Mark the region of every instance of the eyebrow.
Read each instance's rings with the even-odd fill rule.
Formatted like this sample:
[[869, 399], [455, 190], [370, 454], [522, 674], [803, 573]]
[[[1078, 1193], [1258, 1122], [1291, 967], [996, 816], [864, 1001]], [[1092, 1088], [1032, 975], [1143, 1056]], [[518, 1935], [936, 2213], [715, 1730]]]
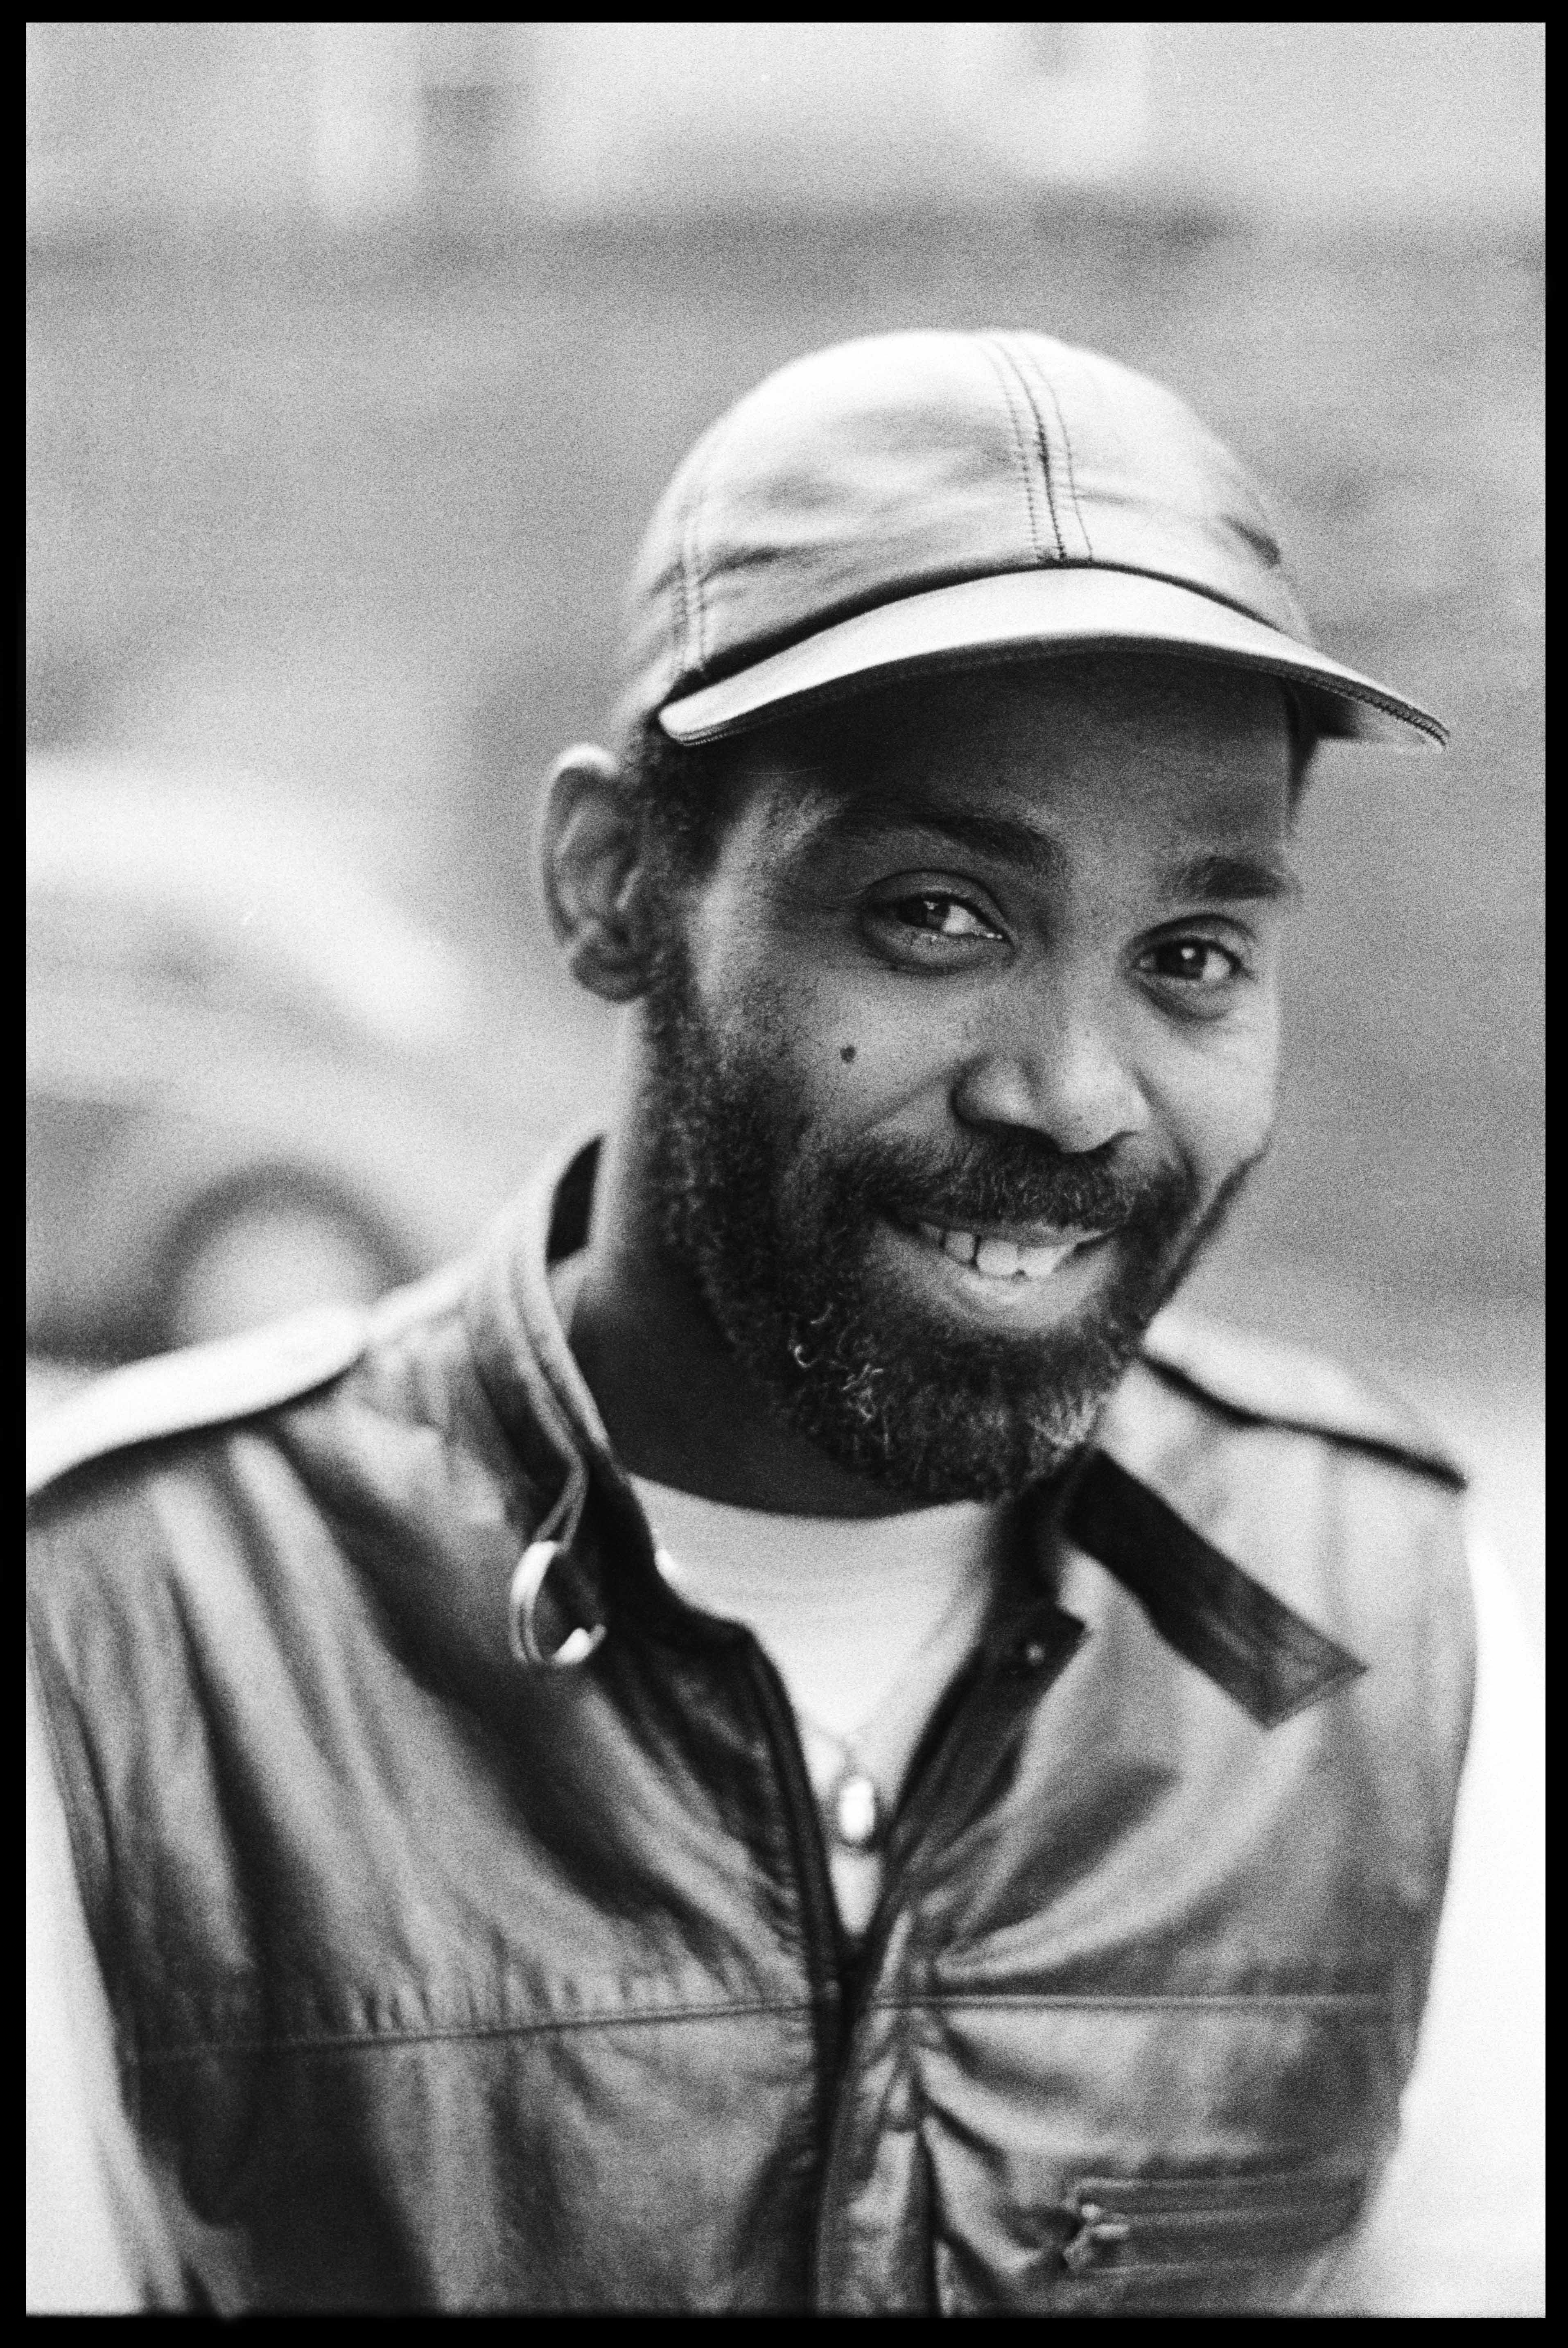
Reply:
[[1249, 852], [1225, 851], [1197, 855], [1167, 869], [1160, 877], [1160, 889], [1170, 897], [1237, 902], [1294, 901], [1302, 894], [1300, 880], [1280, 859]]
[[853, 801], [835, 803], [825, 813], [818, 835], [840, 842], [877, 842], [889, 829], [928, 833], [973, 852], [1017, 862], [1043, 878], [1060, 874], [1066, 861], [1061, 845], [1050, 834], [1018, 819], [986, 812], [929, 805], [910, 798], [861, 793]]
[[[877, 840], [890, 829], [931, 834], [970, 851], [1018, 863], [1040, 879], [1060, 878], [1067, 863], [1066, 850], [1050, 833], [1019, 819], [984, 811], [948, 808], [877, 795], [859, 795], [849, 804], [839, 802], [826, 812], [821, 834], [838, 841]], [[1160, 893], [1173, 900], [1258, 903], [1293, 901], [1302, 894], [1299, 880], [1282, 860], [1266, 853], [1227, 850], [1198, 853], [1164, 868], [1156, 880]]]

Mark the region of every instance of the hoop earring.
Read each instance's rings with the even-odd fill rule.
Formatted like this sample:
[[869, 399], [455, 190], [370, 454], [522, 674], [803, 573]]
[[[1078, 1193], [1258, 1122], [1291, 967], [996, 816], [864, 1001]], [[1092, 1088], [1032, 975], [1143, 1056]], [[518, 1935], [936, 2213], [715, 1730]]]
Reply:
[[564, 1670], [579, 1668], [592, 1656], [608, 1634], [605, 1623], [573, 1627], [554, 1649], [546, 1648], [538, 1632], [538, 1609], [549, 1571], [564, 1552], [564, 1543], [549, 1540], [532, 1542], [523, 1552], [512, 1577], [508, 1596], [508, 1625], [510, 1651], [518, 1662], [532, 1668]]

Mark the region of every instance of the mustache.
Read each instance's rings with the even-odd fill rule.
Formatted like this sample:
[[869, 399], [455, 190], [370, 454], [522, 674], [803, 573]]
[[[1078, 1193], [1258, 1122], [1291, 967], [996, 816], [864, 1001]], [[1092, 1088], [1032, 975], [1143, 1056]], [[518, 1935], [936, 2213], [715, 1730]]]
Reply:
[[972, 1136], [957, 1149], [882, 1139], [858, 1152], [854, 1169], [854, 1186], [863, 1203], [916, 1220], [961, 1228], [971, 1222], [1032, 1222], [1105, 1232], [1133, 1224], [1177, 1220], [1195, 1204], [1197, 1181], [1185, 1167], [1169, 1162], [1135, 1173], [1118, 1162], [1116, 1143], [1081, 1153], [1065, 1152], [1047, 1137], [1020, 1128]]

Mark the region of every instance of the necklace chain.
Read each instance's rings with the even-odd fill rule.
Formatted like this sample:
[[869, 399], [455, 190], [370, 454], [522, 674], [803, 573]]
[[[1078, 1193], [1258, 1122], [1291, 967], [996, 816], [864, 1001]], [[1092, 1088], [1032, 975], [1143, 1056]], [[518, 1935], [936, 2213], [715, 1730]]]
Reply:
[[[798, 1704], [797, 1714], [803, 1728], [836, 1750], [842, 1765], [825, 1790], [818, 1792], [819, 1806], [828, 1833], [841, 1848], [858, 1854], [874, 1850], [884, 1838], [889, 1809], [887, 1794], [862, 1754], [860, 1744], [866, 1723], [848, 1735], [831, 1728]], [[973, 1575], [966, 1574], [938, 1618], [917, 1645], [867, 1717], [885, 1715], [907, 1686], [972, 1596]]]
[[[829, 1727], [800, 1703], [789, 1690], [802, 1731], [831, 1747], [839, 1763], [825, 1786], [820, 1771], [809, 1770], [826, 1834], [842, 1850], [862, 1855], [875, 1850], [884, 1838], [890, 1809], [889, 1794], [865, 1756], [860, 1745], [869, 1724], [894, 1710], [927, 1659], [976, 1595], [977, 1574], [971, 1563], [930, 1625], [865, 1719], [848, 1735]], [[656, 1555], [661, 1570], [679, 1586], [680, 1573], [655, 1527]]]

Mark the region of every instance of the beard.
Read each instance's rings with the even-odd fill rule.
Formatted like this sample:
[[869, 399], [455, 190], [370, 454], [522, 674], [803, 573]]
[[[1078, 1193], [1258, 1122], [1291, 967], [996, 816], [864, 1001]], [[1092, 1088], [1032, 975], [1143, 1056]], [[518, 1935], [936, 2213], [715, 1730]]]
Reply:
[[[646, 999], [651, 1055], [648, 1106], [661, 1244], [695, 1285], [732, 1353], [784, 1422], [842, 1466], [916, 1503], [1008, 1498], [1052, 1478], [1081, 1449], [1155, 1314], [1218, 1227], [1251, 1168], [1244, 1162], [1201, 1213], [1196, 1174], [1178, 1161], [1134, 1176], [1115, 1163], [1116, 1145], [1072, 1155], [1028, 1128], [974, 1128], [944, 1148], [871, 1135], [830, 1155], [805, 1141], [808, 1121], [780, 1089], [781, 1056], [761, 1031], [738, 1051], [706, 1015], [680, 940], [666, 942]], [[875, 1235], [885, 1220], [958, 1228], [1012, 1222], [1114, 1233], [1107, 1270], [1091, 1299], [1049, 1332], [972, 1332], [943, 1323], [876, 1266]]]

